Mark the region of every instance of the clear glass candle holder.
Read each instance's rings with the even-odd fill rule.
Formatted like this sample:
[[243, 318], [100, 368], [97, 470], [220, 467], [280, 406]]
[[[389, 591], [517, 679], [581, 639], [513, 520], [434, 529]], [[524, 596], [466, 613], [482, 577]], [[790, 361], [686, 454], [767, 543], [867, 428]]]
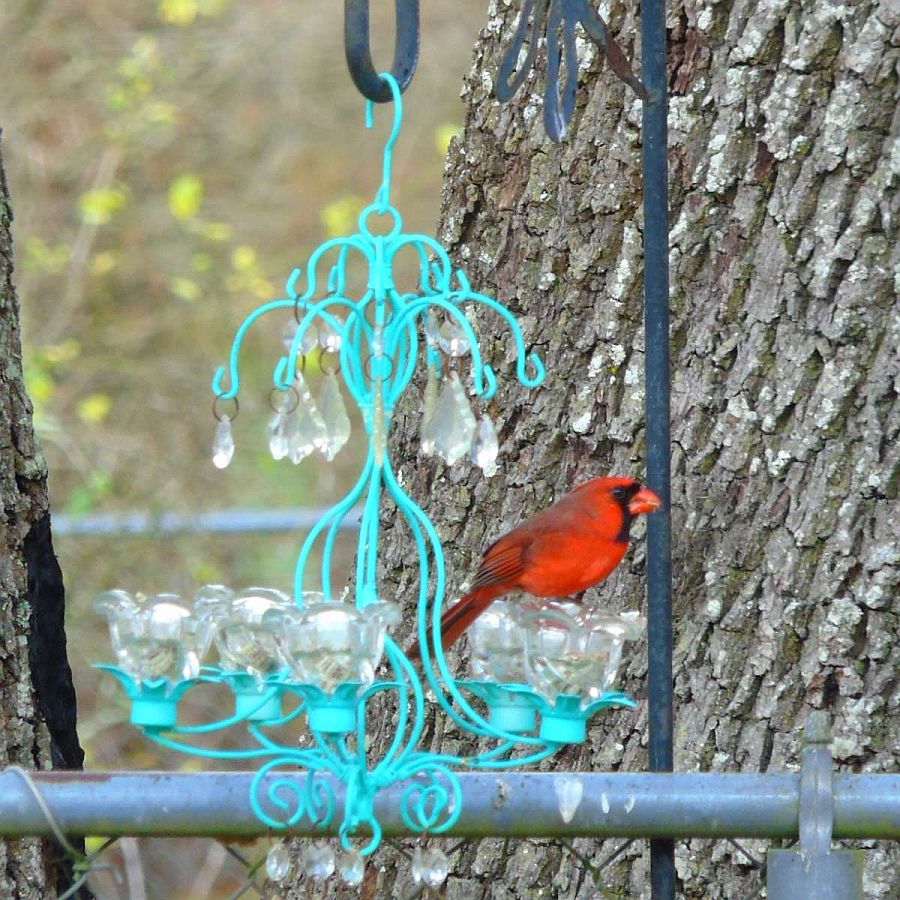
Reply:
[[134, 595], [119, 589], [100, 593], [93, 603], [94, 610], [106, 616], [109, 626], [111, 644], [120, 668], [137, 682], [165, 680], [171, 682], [194, 679], [198, 676], [202, 659], [209, 649], [212, 633], [208, 623], [194, 615], [193, 610], [176, 594]]

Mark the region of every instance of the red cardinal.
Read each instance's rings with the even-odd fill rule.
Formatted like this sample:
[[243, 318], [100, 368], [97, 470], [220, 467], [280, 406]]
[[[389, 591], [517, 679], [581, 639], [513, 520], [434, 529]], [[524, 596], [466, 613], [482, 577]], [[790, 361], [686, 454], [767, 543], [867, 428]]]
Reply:
[[[443, 647], [448, 648], [496, 598], [516, 589], [541, 597], [563, 597], [579, 593], [605, 579], [622, 559], [627, 549], [632, 521], [636, 516], [659, 508], [661, 501], [654, 492], [631, 477], [610, 476], [591, 479], [548, 508], [537, 513], [490, 545], [486, 550], [469, 592], [444, 612], [440, 623]], [[419, 658], [419, 646], [415, 643], [408, 653], [411, 658]]]

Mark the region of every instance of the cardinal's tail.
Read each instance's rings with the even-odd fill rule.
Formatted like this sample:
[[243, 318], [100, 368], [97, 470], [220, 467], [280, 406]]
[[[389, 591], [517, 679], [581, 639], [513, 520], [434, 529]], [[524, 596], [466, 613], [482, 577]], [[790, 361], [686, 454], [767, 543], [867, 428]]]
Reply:
[[[463, 633], [469, 626], [490, 604], [498, 594], [491, 590], [492, 585], [486, 585], [475, 589], [462, 597], [456, 604], [444, 611], [440, 624], [442, 646], [445, 652]], [[418, 640], [416, 640], [407, 652], [407, 656], [412, 660], [418, 660], [421, 654]]]

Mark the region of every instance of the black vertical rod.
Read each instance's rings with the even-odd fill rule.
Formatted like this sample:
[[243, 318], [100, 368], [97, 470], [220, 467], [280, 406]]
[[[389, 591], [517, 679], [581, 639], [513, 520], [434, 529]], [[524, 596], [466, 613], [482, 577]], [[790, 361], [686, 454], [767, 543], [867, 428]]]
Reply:
[[[647, 518], [647, 558], [648, 632], [649, 761], [651, 771], [673, 771], [672, 592], [670, 492], [670, 396], [668, 235], [667, 100], [665, 0], [642, 0], [642, 80], [650, 95], [643, 105], [643, 148], [644, 267], [647, 481], [662, 499], [662, 507]], [[652, 900], [672, 900], [675, 896], [674, 842], [668, 839], [650, 840]]]

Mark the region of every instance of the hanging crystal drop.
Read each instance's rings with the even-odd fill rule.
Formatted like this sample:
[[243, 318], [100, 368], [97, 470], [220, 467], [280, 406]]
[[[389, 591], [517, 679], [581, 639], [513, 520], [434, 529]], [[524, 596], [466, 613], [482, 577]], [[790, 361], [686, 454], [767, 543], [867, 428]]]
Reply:
[[212, 460], [214, 465], [220, 469], [226, 468], [233, 458], [235, 447], [231, 426], [231, 420], [227, 415], [223, 415], [216, 426], [212, 448]]
[[352, 888], [360, 885], [364, 877], [365, 871], [365, 859], [362, 854], [355, 850], [350, 850], [341, 852], [338, 859], [338, 868], [339, 874], [343, 882]]
[[571, 822], [582, 799], [583, 793], [583, 782], [579, 779], [554, 779], [554, 786], [557, 798], [559, 811], [563, 822], [567, 824]]
[[439, 328], [436, 316], [433, 310], [429, 309], [426, 315], [424, 325], [424, 332], [427, 344], [430, 348], [437, 348], [439, 341]]
[[268, 446], [273, 459], [280, 460], [286, 457], [288, 453], [288, 415], [285, 409], [285, 403], [283, 399], [279, 398], [277, 410], [270, 419], [267, 427], [268, 435]]
[[302, 374], [298, 372], [294, 384], [298, 399], [297, 407], [287, 416], [288, 458], [296, 465], [317, 449], [321, 450], [327, 444], [327, 433], [325, 424]]
[[351, 433], [351, 425], [342, 396], [338, 379], [334, 372], [325, 372], [318, 402], [318, 408], [326, 428], [326, 440], [323, 446], [319, 448], [327, 460], [331, 461], [347, 442]]
[[425, 851], [422, 856], [421, 877], [425, 885], [434, 888], [440, 887], [447, 879], [449, 872], [449, 859], [440, 848], [434, 847]]
[[441, 349], [452, 357], [460, 357], [466, 354], [470, 348], [470, 342], [463, 327], [454, 319], [448, 318], [440, 327], [438, 334], [438, 343]]
[[383, 462], [386, 440], [386, 430], [383, 389], [383, 380], [380, 370], [380, 364], [383, 357], [383, 326], [379, 324], [374, 329], [372, 344], [373, 352], [372, 356], [373, 364], [376, 368], [373, 384], [373, 398], [371, 438], [375, 464], [380, 467]]
[[283, 843], [279, 841], [271, 847], [266, 857], [266, 861], [265, 865], [267, 877], [272, 881], [277, 882], [283, 881], [289, 873], [291, 865], [291, 860], [289, 852], [287, 848]]
[[[342, 343], [342, 333], [327, 320], [323, 320], [319, 328], [318, 335], [318, 343], [324, 352], [333, 353], [339, 351]], [[342, 326], [342, 320], [336, 319], [338, 327]]]
[[411, 860], [411, 874], [415, 884], [421, 884], [423, 877], [424, 855], [422, 847], [417, 843], [414, 848]]
[[290, 351], [299, 323], [293, 317], [287, 321], [282, 331], [282, 343], [286, 351]]
[[429, 363], [426, 384], [423, 399], [423, 409], [420, 427], [420, 443], [423, 454], [432, 455], [435, 451], [431, 425], [437, 407], [439, 383], [435, 367]]
[[328, 843], [320, 841], [305, 846], [301, 853], [301, 860], [304, 871], [312, 880], [321, 883], [331, 876], [335, 869], [336, 864], [334, 851]]
[[450, 465], [467, 455], [470, 451], [476, 426], [476, 421], [458, 374], [455, 370], [449, 376], [440, 393], [435, 411], [423, 438], [427, 443], [433, 441], [435, 451]]
[[492, 477], [498, 470], [496, 462], [498, 451], [498, 438], [495, 427], [490, 417], [486, 415], [479, 420], [476, 431], [471, 453], [472, 462], [479, 466], [483, 471], [486, 477]]
[[[299, 354], [305, 355], [309, 353], [318, 346], [319, 340], [318, 330], [313, 322], [307, 328], [302, 337], [298, 349]], [[286, 324], [282, 332], [282, 343], [286, 350], [290, 351], [300, 323], [295, 318], [291, 318]]]

